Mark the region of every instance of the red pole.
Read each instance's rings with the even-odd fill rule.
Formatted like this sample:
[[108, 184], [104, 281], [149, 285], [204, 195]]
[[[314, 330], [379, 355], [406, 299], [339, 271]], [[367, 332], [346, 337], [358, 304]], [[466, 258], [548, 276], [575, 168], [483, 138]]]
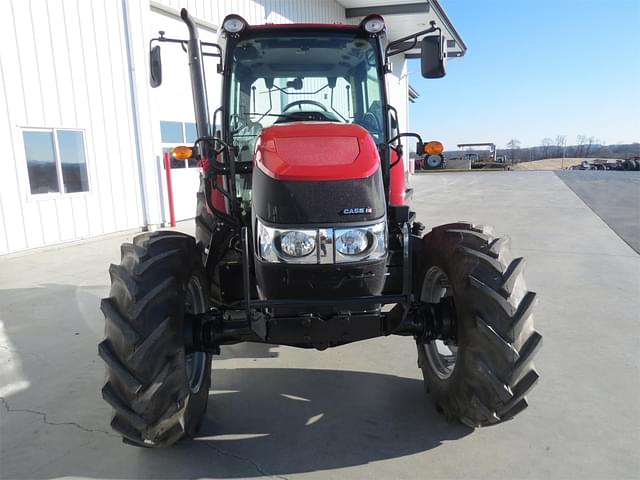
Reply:
[[165, 151], [164, 158], [164, 164], [166, 175], [167, 188], [168, 196], [169, 209], [170, 219], [170, 227], [176, 227], [175, 213], [174, 208], [173, 192], [172, 185], [171, 164], [170, 153]]

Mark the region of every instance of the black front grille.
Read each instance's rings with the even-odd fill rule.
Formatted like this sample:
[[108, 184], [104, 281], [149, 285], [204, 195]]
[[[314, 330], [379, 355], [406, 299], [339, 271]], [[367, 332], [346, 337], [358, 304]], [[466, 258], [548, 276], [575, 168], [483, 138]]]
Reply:
[[382, 179], [380, 169], [370, 177], [362, 179], [331, 181], [286, 181], [276, 180], [268, 176], [256, 167], [253, 171], [253, 196], [252, 203], [254, 214], [268, 223], [282, 225], [311, 225], [316, 226], [331, 224], [374, 221], [386, 216], [385, 201]]

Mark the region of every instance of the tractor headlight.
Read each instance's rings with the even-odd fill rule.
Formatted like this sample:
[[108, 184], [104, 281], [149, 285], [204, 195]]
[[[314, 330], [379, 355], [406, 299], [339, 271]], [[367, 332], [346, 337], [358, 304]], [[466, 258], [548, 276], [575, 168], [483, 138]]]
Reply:
[[336, 251], [343, 255], [356, 255], [360, 254], [368, 249], [371, 243], [371, 242], [366, 230], [362, 229], [352, 229], [354, 230], [341, 231], [337, 231], [335, 243], [336, 247]]
[[335, 229], [334, 235], [335, 239], [335, 263], [349, 262], [366, 259], [370, 260], [382, 258], [386, 255], [386, 221], [383, 221], [373, 225], [352, 228], [340, 229]]
[[285, 255], [292, 257], [304, 257], [309, 255], [315, 251], [316, 237], [317, 231], [290, 231], [283, 233], [280, 237], [280, 251]]
[[257, 247], [260, 258], [265, 261], [275, 263], [283, 262], [292, 263], [314, 264], [318, 263], [318, 258], [316, 254], [316, 249], [317, 229], [284, 229], [266, 226], [258, 219], [257, 226]]
[[260, 257], [264, 260], [271, 262], [278, 262], [279, 260], [275, 251], [274, 240], [276, 230], [268, 227], [259, 222], [258, 223], [258, 246]]
[[256, 250], [261, 260], [273, 263], [324, 264], [351, 262], [384, 258], [387, 252], [387, 236], [385, 220], [372, 225], [366, 225], [344, 228], [296, 229], [265, 226], [258, 218], [256, 228]]

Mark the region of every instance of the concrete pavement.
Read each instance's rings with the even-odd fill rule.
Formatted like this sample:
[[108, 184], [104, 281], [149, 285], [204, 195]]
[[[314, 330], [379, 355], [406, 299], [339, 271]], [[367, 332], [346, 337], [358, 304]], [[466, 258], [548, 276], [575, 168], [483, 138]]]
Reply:
[[414, 203], [419, 219], [429, 226], [464, 219], [494, 225], [496, 232], [510, 233], [514, 253], [528, 258], [528, 286], [540, 294], [535, 326], [544, 336], [545, 343], [536, 360], [541, 379], [529, 398], [530, 408], [514, 420], [498, 426], [476, 430], [448, 423], [436, 412], [424, 391], [412, 341], [398, 337], [382, 338], [319, 352], [277, 346], [241, 345], [224, 348], [222, 357], [214, 360], [213, 383], [208, 412], [199, 437], [166, 450], [147, 450], [126, 446], [109, 430], [110, 408], [99, 398], [105, 370], [97, 354], [97, 343], [102, 336], [103, 320], [98, 308], [99, 299], [109, 291], [108, 264], [119, 260], [118, 245], [131, 236], [127, 234], [0, 260], [0, 478], [243, 478], [270, 475], [282, 478], [513, 478], [638, 478], [640, 470], [640, 422], [635, 405], [640, 394], [640, 257], [552, 172], [473, 172], [414, 176]]

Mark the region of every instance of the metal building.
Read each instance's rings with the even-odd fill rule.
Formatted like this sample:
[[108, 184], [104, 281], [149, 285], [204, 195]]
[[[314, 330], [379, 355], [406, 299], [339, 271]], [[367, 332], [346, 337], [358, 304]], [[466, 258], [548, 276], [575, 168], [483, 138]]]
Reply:
[[[167, 220], [167, 196], [161, 159], [164, 149], [194, 140], [194, 123], [186, 56], [181, 49], [163, 49], [164, 78], [162, 88], [152, 90], [148, 85], [148, 42], [161, 29], [170, 37], [186, 37], [186, 30], [179, 18], [179, 10], [185, 6], [199, 23], [202, 40], [215, 41], [218, 26], [226, 14], [238, 13], [251, 23], [288, 23], [292, 22], [357, 23], [370, 12], [384, 15], [391, 40], [428, 27], [430, 19], [442, 26], [448, 39], [449, 56], [462, 56], [467, 49], [437, 0], [163, 0], [139, 1], [117, 0], [9, 0], [4, 3], [0, 25], [4, 38], [0, 45], [0, 141], [3, 148], [0, 178], [0, 254], [127, 230], [164, 225]], [[177, 219], [193, 217], [199, 172], [196, 165], [180, 163], [172, 170]], [[398, 110], [401, 130], [407, 130], [409, 91], [406, 59], [411, 53], [394, 59], [389, 100]], [[214, 73], [208, 77], [211, 102], [217, 100], [219, 80]]]

